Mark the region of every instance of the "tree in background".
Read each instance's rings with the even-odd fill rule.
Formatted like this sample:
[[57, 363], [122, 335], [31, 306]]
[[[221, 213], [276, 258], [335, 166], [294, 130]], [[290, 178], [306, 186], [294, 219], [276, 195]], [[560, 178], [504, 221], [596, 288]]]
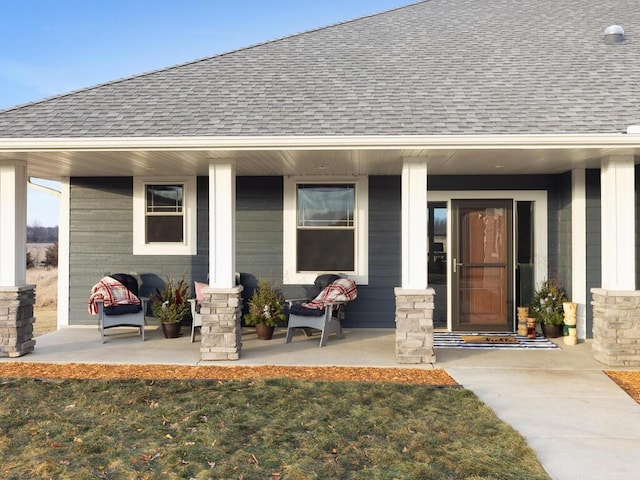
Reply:
[[45, 256], [44, 265], [50, 267], [54, 267], [58, 265], [58, 244], [59, 243], [55, 242], [46, 249]]

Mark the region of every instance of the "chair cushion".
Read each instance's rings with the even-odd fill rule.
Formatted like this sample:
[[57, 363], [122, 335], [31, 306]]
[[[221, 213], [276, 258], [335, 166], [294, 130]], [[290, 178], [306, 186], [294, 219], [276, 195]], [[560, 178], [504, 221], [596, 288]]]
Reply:
[[318, 276], [317, 276], [314, 282], [314, 286], [309, 289], [308, 294], [308, 299], [314, 299], [329, 285], [340, 278], [340, 276], [333, 274], [323, 274]]
[[304, 307], [299, 304], [294, 304], [289, 308], [289, 313], [295, 315], [308, 316], [312, 316], [319, 317], [324, 315], [324, 309], [317, 309]]
[[116, 273], [108, 275], [119, 282], [123, 285], [132, 293], [136, 296], [139, 296], [139, 288], [137, 279], [133, 276], [129, 274], [121, 273]]
[[203, 294], [203, 289], [209, 287], [207, 286], [209, 285], [198, 281], [194, 282], [195, 287], [196, 301], [197, 305], [199, 305], [203, 302], [204, 292]]
[[141, 312], [142, 308], [140, 304], [135, 305], [129, 304], [121, 304], [123, 305], [107, 306], [104, 307], [104, 311], [105, 315], [113, 316], [117, 315], [121, 315]]

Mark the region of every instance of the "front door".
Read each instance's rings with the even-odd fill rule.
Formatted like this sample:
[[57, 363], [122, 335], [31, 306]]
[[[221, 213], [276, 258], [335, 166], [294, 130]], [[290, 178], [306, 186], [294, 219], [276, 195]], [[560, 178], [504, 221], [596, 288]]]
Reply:
[[465, 331], [513, 331], [513, 289], [512, 285], [513, 259], [512, 251], [513, 237], [512, 219], [513, 200], [452, 200], [452, 263], [451, 267], [452, 281], [452, 330]]

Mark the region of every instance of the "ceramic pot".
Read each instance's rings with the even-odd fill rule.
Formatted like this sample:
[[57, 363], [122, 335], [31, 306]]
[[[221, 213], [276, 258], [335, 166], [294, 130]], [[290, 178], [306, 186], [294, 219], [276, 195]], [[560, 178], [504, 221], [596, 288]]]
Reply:
[[163, 322], [161, 325], [165, 338], [176, 338], [180, 336], [181, 328], [181, 322]]
[[557, 338], [563, 335], [563, 329], [562, 325], [558, 325], [542, 324], [541, 326], [544, 336], [548, 338]]
[[275, 328], [276, 327], [271, 326], [267, 326], [262, 324], [258, 324], [255, 326], [256, 330], [257, 338], [261, 340], [269, 340], [272, 338]]

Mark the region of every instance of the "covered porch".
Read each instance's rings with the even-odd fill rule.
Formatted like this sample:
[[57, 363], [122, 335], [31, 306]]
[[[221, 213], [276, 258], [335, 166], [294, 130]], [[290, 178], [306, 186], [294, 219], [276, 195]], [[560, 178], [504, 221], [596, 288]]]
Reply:
[[[93, 232], [71, 235], [71, 191], [73, 179], [101, 179], [118, 172], [120, 178], [131, 179], [135, 195], [135, 183], [149, 174], [169, 180], [187, 177], [206, 180], [206, 196], [198, 200], [198, 211], [206, 212], [204, 242], [190, 228], [193, 263], [204, 264], [209, 283], [203, 308], [203, 341], [198, 344], [200, 360], [241, 361], [248, 353], [245, 342], [239, 340], [241, 331], [239, 309], [243, 288], [236, 286], [237, 257], [236, 227], [238, 220], [236, 185], [240, 178], [265, 179], [312, 178], [315, 182], [394, 177], [400, 180], [399, 202], [393, 198], [386, 216], [394, 214], [398, 230], [397, 263], [385, 266], [397, 273], [396, 289], [385, 287], [396, 309], [385, 314], [394, 325], [395, 347], [391, 349], [394, 363], [433, 363], [433, 291], [428, 283], [428, 201], [432, 198], [442, 199], [445, 188], [461, 197], [458, 177], [506, 178], [511, 176], [564, 175], [570, 178], [569, 198], [563, 199], [569, 221], [562, 225], [564, 236], [557, 238], [570, 273], [564, 281], [579, 309], [578, 336], [582, 339], [588, 337], [587, 309], [591, 301], [586, 280], [587, 217], [586, 211], [585, 170], [598, 170], [602, 188], [600, 200], [602, 240], [602, 286], [605, 291], [635, 291], [635, 223], [634, 198], [635, 154], [639, 138], [633, 135], [605, 135], [451, 136], [443, 137], [316, 137], [312, 138], [266, 137], [234, 138], [42, 139], [5, 139], [0, 146], [0, 321], [5, 321], [2, 340], [13, 345], [0, 353], [14, 358], [41, 348], [30, 336], [34, 287], [25, 285], [24, 246], [26, 188], [30, 176], [60, 180], [62, 184], [60, 239], [59, 327], [68, 327], [71, 310], [84, 311], [86, 294], [95, 276], [80, 283], [71, 266], [77, 266], [71, 246], [83, 246], [83, 259], [100, 252], [98, 243], [85, 247], [81, 242]], [[374, 298], [380, 273], [369, 271], [374, 252], [368, 252], [357, 259], [359, 286], [372, 290], [369, 299]], [[391, 217], [369, 218], [369, 211], [373, 197], [357, 207], [367, 228], [388, 222]], [[536, 282], [544, 279], [549, 267], [545, 249], [540, 249], [535, 262], [538, 272]], [[274, 272], [284, 284], [289, 274], [286, 254], [278, 253], [285, 258]], [[278, 249], [287, 250], [286, 232], [274, 231], [271, 235], [279, 241]], [[366, 228], [360, 244], [368, 249], [373, 236]], [[278, 215], [285, 217], [283, 231], [291, 211], [286, 201]], [[439, 192], [432, 191], [428, 185], [431, 178], [441, 179]], [[130, 262], [149, 263], [133, 250]], [[609, 343], [607, 329], [600, 329], [598, 339]], [[377, 238], [380, 246], [387, 231], [378, 229]], [[449, 307], [458, 300], [450, 296], [447, 300]], [[105, 269], [108, 265], [94, 265], [95, 269]], [[449, 262], [447, 274], [455, 273]], [[123, 224], [127, 235], [132, 226]]]

